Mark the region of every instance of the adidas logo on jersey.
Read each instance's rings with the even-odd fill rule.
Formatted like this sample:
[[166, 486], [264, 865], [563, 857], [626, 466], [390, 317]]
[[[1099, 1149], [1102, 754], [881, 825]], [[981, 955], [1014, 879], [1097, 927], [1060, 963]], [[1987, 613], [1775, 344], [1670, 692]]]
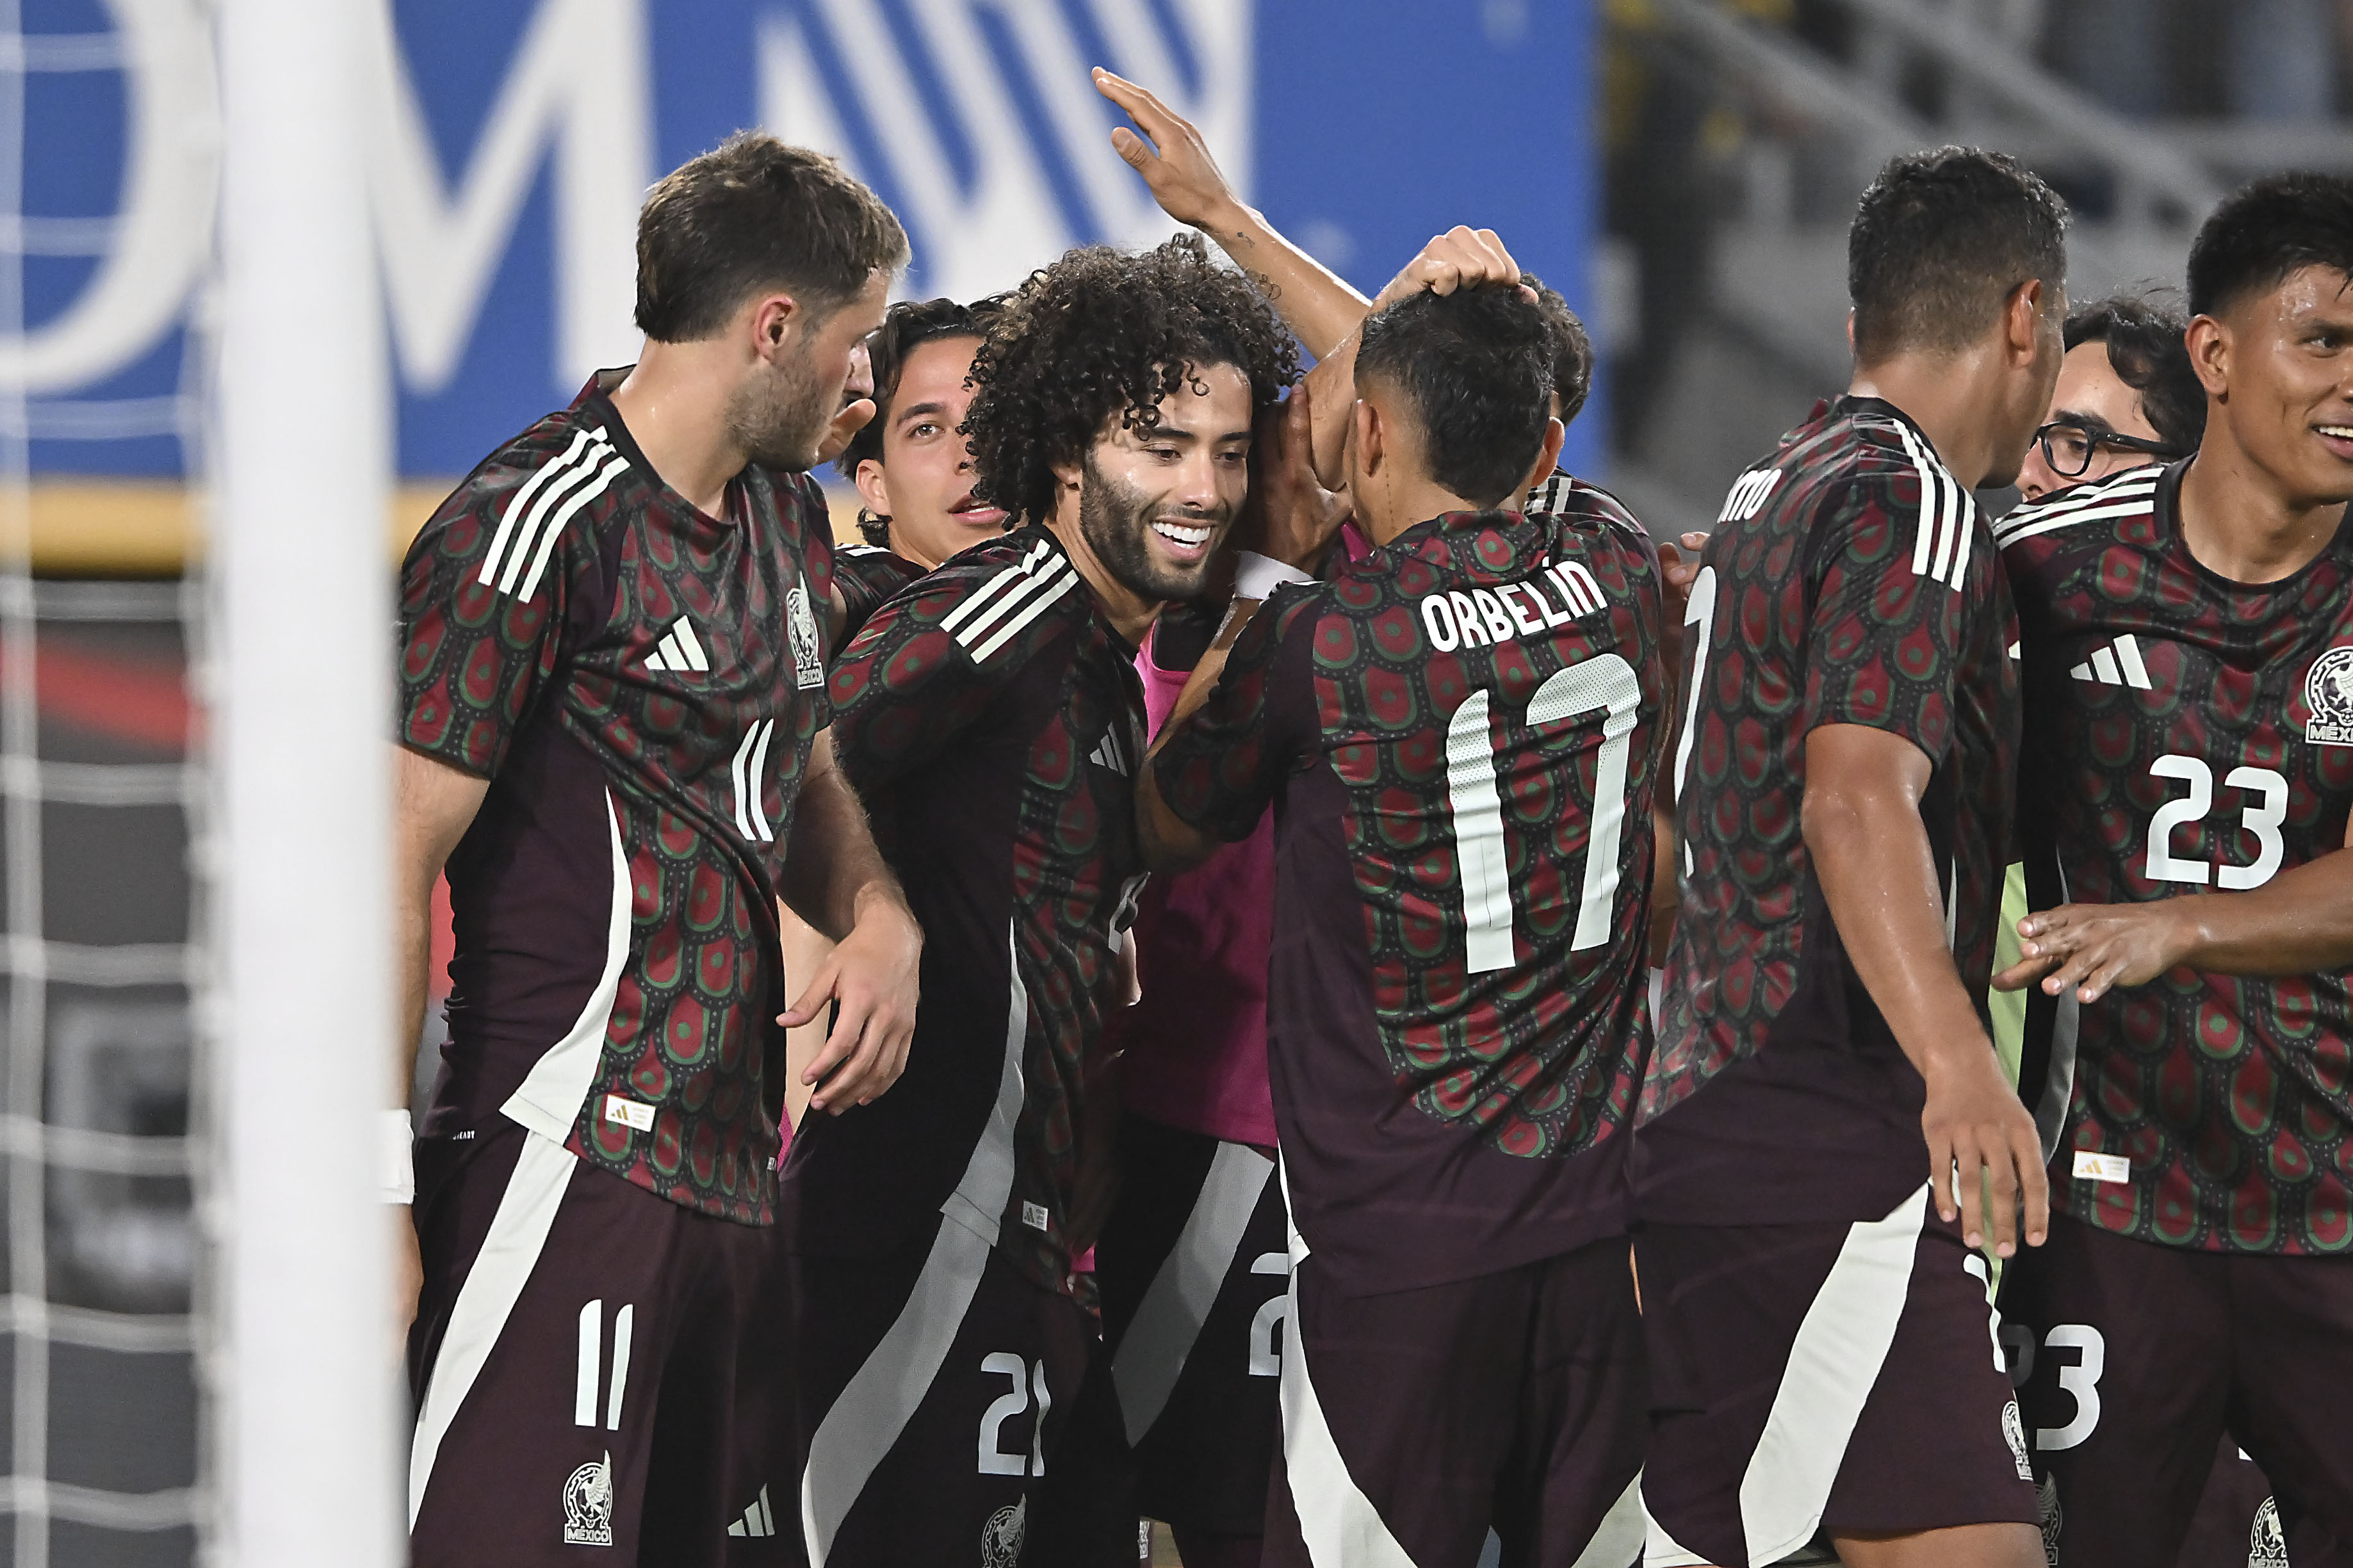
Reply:
[[727, 1533], [730, 1537], [750, 1538], [771, 1537], [777, 1533], [770, 1503], [768, 1487], [764, 1484], [754, 1500], [744, 1511], [742, 1517], [729, 1524]]
[[2134, 635], [2128, 634], [2118, 637], [2112, 645], [2094, 650], [2086, 661], [2072, 668], [2069, 674], [2077, 680], [2148, 690], [2153, 688]]
[[1090, 761], [1125, 777], [1132, 776], [1134, 772], [1130, 752], [1134, 745], [1133, 738], [1123, 734], [1115, 721], [1113, 728], [1108, 729], [1090, 757]]
[[1721, 522], [1745, 521], [1754, 519], [1784, 476], [1777, 468], [1743, 472], [1731, 487], [1717, 521]]
[[646, 669], [657, 672], [707, 672], [710, 668], [708, 658], [687, 617], [681, 616], [668, 630], [646, 662]]

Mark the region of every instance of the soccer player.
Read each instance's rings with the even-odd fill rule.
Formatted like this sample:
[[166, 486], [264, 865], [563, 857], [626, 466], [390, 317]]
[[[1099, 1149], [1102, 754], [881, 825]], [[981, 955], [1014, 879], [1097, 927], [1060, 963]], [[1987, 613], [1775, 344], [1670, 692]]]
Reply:
[[[446, 1064], [416, 1152], [414, 1222], [423, 1276], [410, 1345], [417, 1418], [410, 1470], [411, 1552], [418, 1564], [572, 1563], [589, 1546], [626, 1562], [719, 1563], [732, 1519], [763, 1515], [765, 1369], [776, 1331], [754, 1315], [770, 1262], [783, 1029], [838, 1003], [818, 1101], [837, 1110], [882, 1092], [902, 1064], [913, 1022], [919, 931], [833, 759], [818, 629], [827, 508], [807, 470], [870, 412], [862, 351], [906, 243], [889, 209], [827, 158], [749, 134], [685, 164], [654, 187], [639, 217], [637, 321], [649, 341], [635, 368], [598, 374], [574, 402], [494, 452], [442, 506], [408, 552], [402, 589], [396, 847], [406, 1013], [401, 1039], [418, 1037], [432, 882], [446, 862], [457, 931]], [[783, 1016], [776, 914], [780, 895], [841, 945]]]
[[1493, 285], [1411, 292], [1375, 311], [1345, 351], [1316, 368], [1350, 413], [1346, 489], [1374, 551], [1320, 584], [1280, 587], [1261, 608], [1244, 597], [1187, 685], [1137, 795], [1146, 853], [1155, 868], [1185, 867], [1251, 833], [1279, 800], [1268, 1044], [1292, 1228], [1282, 1461], [1270, 1498], [1263, 1560], [1277, 1563], [1472, 1565], [1493, 1528], [1510, 1560], [1567, 1568], [1618, 1504], [1630, 1510], [1643, 1426], [1639, 1334], [1626, 1256], [1620, 1163], [1641, 1056], [1651, 782], [1662, 740], [1656, 560], [1641, 530], [1597, 490], [1549, 516], [1497, 509], [1553, 467], [1561, 426], [1546, 416], [1554, 347], [1544, 312], [1497, 245]]
[[1686, 613], [1685, 718], [1675, 761], [1683, 892], [1631, 1167], [1654, 1416], [1642, 1496], [1653, 1521], [1646, 1563], [1762, 1568], [1802, 1552], [1823, 1531], [1850, 1564], [2031, 1568], [2043, 1559], [2017, 1409], [1992, 1342], [1981, 1241], [2004, 1257], [2042, 1237], [2046, 1205], [2033, 1128], [1990, 1045], [1983, 1013], [2008, 834], [2019, 721], [2012, 610], [1989, 534], [1968, 492], [2013, 479], [2049, 400], [2062, 357], [2064, 205], [2042, 182], [2002, 155], [1951, 147], [1890, 162], [1862, 199], [1848, 244], [1855, 371], [1850, 387], [1735, 483], [1704, 552]]
[[[2189, 353], [2209, 401], [2202, 443], [2189, 461], [2137, 470], [2011, 513], [1997, 532], [2019, 596], [2030, 749], [2022, 776], [2031, 892], [2045, 910], [2022, 923], [2024, 963], [2002, 983], [2042, 982], [2030, 1016], [2028, 1072], [2057, 1198], [2050, 1246], [2004, 1280], [2006, 1310], [2028, 1330], [2027, 1421], [2052, 1490], [2057, 1561], [2072, 1566], [2170, 1562], [2222, 1431], [2251, 1454], [2271, 1481], [2294, 1561], [2339, 1562], [2353, 1535], [2353, 1453], [2343, 1422], [2353, 1377], [2353, 1018], [2345, 970], [2353, 963], [2353, 856], [2344, 853], [2353, 784], [2353, 181], [2294, 174], [2259, 181], [2223, 202], [2200, 230], [2189, 258]], [[2329, 1552], [2307, 1552], [2302, 1525], [2336, 1538]]]
[[976, 496], [970, 448], [960, 431], [974, 393], [968, 380], [974, 354], [1004, 302], [999, 295], [965, 305], [946, 298], [892, 305], [871, 346], [877, 415], [853, 436], [835, 466], [858, 489], [862, 504], [859, 526], [866, 543], [836, 552], [837, 622], [835, 647], [843, 647], [871, 613], [900, 588], [969, 546], [1003, 533], [1008, 519], [1005, 510]]
[[1135, 647], [1165, 601], [1194, 595], [1246, 489], [1254, 418], [1297, 374], [1294, 347], [1251, 287], [1187, 235], [1137, 257], [1098, 248], [1073, 251], [1018, 290], [974, 360], [969, 432], [981, 496], [1022, 521], [1010, 534], [970, 548], [880, 609], [844, 651], [830, 679], [844, 765], [874, 815], [877, 837], [924, 923], [923, 1001], [906, 1079], [886, 1099], [797, 1136], [782, 1185], [794, 1290], [800, 1522], [810, 1566], [1016, 1561], [1039, 1479], [1050, 1466], [1095, 1334], [1084, 1280], [1071, 1267], [1100, 1224], [1102, 1198], [1079, 1179], [1101, 1163], [1108, 1120], [1094, 1084], [1103, 1010], [1124, 974], [1113, 957], [1144, 870], [1134, 840], [1133, 789], [1145, 739]]
[[[967, 381], [972, 356], [1000, 302], [992, 297], [968, 307], [946, 299], [893, 304], [869, 346], [876, 414], [852, 435], [836, 462], [836, 470], [857, 485], [863, 503], [859, 524], [867, 542], [834, 550], [829, 602], [830, 648], [839, 650], [884, 600], [965, 546], [1003, 532], [1005, 512], [973, 497], [970, 454], [959, 430], [972, 395]], [[813, 1088], [807, 1070], [827, 1038], [830, 1024], [821, 1016], [789, 1032], [785, 1138], [801, 1117]], [[781, 943], [787, 976], [821, 968], [833, 945], [826, 937], [786, 910], [782, 918]]]
[[2126, 294], [2105, 299], [2072, 310], [2063, 333], [2066, 352], [2049, 410], [2016, 481], [2029, 502], [2073, 485], [2094, 482], [2127, 468], [2183, 458], [2197, 448], [2206, 417], [2206, 396], [2189, 361], [2184, 337], [2187, 322], [2178, 312], [2144, 297]]

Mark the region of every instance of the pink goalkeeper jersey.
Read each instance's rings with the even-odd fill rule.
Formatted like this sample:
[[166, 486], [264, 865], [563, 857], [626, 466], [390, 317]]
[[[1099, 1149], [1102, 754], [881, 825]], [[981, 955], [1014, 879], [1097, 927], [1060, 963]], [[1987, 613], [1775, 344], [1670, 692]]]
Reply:
[[[1224, 846], [1198, 868], [1173, 876], [1155, 876], [1145, 887], [1132, 930], [1143, 1001], [1109, 1020], [1109, 1039], [1121, 1049], [1120, 1092], [1124, 1107], [1150, 1120], [1226, 1141], [1271, 1147], [1276, 1142], [1266, 1047], [1266, 1004], [1274, 873], [1271, 811], [1248, 838]], [[1161, 668], [1154, 660], [1155, 637], [1147, 637], [1134, 662], [1144, 686], [1149, 729], [1155, 736], [1172, 711], [1190, 672]]]
[[[1249, 837], [1222, 847], [1199, 867], [1174, 877], [1155, 876], [1147, 884], [1132, 930], [1144, 1002], [1110, 1018], [1106, 1036], [1122, 1051], [1120, 1093], [1124, 1107], [1155, 1121], [1228, 1141], [1271, 1147], [1277, 1142], [1267, 1058], [1266, 1005], [1274, 883], [1273, 816], [1270, 809]], [[1134, 660], [1144, 686], [1149, 731], [1155, 738], [1177, 701], [1191, 671], [1162, 669], [1154, 660], [1156, 626]], [[1351, 562], [1369, 552], [1370, 543], [1352, 520], [1343, 525], [1339, 542]]]

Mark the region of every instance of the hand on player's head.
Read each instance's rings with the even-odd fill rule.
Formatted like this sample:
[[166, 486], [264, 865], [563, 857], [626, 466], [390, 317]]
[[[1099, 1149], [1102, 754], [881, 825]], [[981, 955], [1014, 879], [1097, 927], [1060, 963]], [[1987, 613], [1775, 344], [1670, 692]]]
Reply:
[[1233, 204], [1235, 196], [1197, 127], [1167, 107], [1149, 90], [1103, 68], [1095, 68], [1092, 80], [1099, 92], [1127, 113], [1137, 130], [1116, 126], [1110, 134], [1114, 151], [1140, 174], [1162, 210], [1176, 221], [1198, 227], [1212, 225], [1220, 207]]
[[[1372, 304], [1375, 312], [1417, 292], [1427, 291], [1444, 297], [1462, 289], [1518, 283], [1523, 272], [1493, 230], [1458, 226], [1444, 234], [1434, 237], [1380, 292]], [[1536, 298], [1535, 291], [1522, 285], [1522, 290], [1533, 303]]]
[[1307, 382], [1293, 386], [1285, 403], [1261, 412], [1251, 453], [1250, 490], [1232, 533], [1236, 547], [1262, 554], [1300, 569], [1313, 571], [1324, 557], [1350, 510], [1345, 497], [1323, 487], [1311, 463], [1313, 408]]

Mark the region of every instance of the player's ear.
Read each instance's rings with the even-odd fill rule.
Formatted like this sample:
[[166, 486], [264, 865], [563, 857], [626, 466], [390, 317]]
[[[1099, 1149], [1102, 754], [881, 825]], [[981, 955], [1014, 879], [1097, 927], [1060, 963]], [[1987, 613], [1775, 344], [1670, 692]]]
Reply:
[[1548, 418], [1544, 441], [1536, 460], [1518, 489], [1523, 495], [1546, 481], [1556, 469], [1565, 439], [1565, 426], [1557, 417]]
[[1359, 471], [1368, 476], [1377, 473], [1385, 458], [1386, 432], [1377, 409], [1371, 399], [1359, 397], [1352, 409], [1353, 437]]
[[746, 308], [754, 350], [761, 358], [770, 358], [781, 352], [787, 342], [797, 332], [803, 312], [797, 300], [789, 294], [778, 292], [757, 296]]
[[2210, 397], [2227, 396], [2229, 380], [2231, 335], [2228, 328], [2215, 316], [2200, 314], [2190, 321], [2185, 332], [2185, 343], [2192, 368]]
[[892, 512], [882, 465], [875, 459], [869, 458], [860, 461], [853, 478], [853, 483], [867, 510], [877, 516], [889, 517]]
[[2040, 336], [2045, 291], [2042, 280], [2031, 278], [2012, 289], [2007, 300], [2003, 316], [2004, 345], [2010, 358], [2025, 363], [2036, 358]]

